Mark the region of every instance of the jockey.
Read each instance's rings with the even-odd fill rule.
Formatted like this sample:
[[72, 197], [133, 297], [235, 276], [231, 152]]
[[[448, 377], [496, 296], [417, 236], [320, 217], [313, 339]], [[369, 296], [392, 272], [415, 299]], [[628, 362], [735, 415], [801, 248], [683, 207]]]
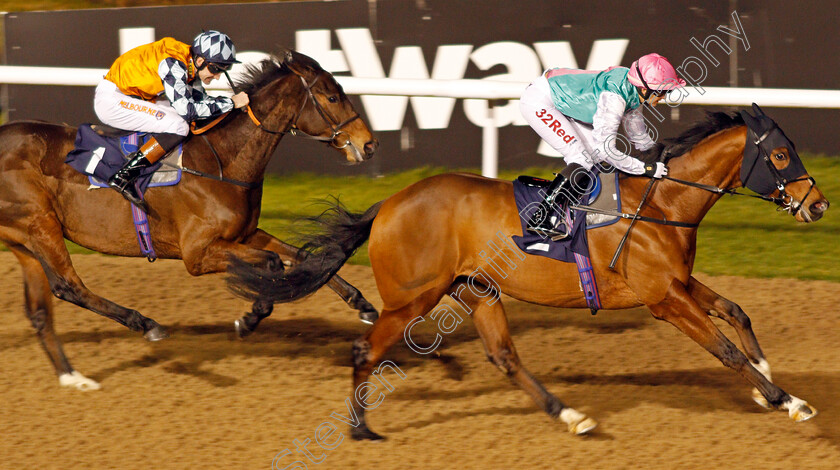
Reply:
[[618, 150], [615, 144], [619, 126], [623, 124], [627, 136], [637, 149], [644, 151], [653, 148], [655, 143], [650, 136], [642, 116], [642, 102], [654, 107], [671, 89], [685, 86], [686, 82], [678, 77], [674, 68], [664, 56], [653, 53], [643, 56], [628, 68], [612, 67], [603, 71], [592, 71], [556, 68], [547, 70], [527, 87], [520, 100], [520, 110], [528, 123], [550, 146], [562, 154], [567, 165], [548, 187], [547, 196], [528, 223], [528, 231], [557, 240], [567, 237], [572, 227], [556, 228], [551, 216], [555, 208], [567, 207], [567, 203], [575, 204], [589, 186], [588, 171], [598, 162], [605, 162], [626, 173], [660, 178], [668, 174], [664, 163], [647, 164]]
[[151, 133], [149, 140], [137, 151], [128, 156], [128, 162], [107, 183], [137, 206], [145, 210], [145, 203], [134, 182], [143, 170], [152, 165], [180, 143], [189, 133], [189, 123], [201, 119], [211, 118], [248, 105], [250, 99], [243, 91], [230, 97], [212, 97], [206, 94], [202, 84], [208, 84], [236, 63], [234, 44], [226, 34], [211, 30], [198, 35], [191, 46], [168, 37], [133, 49], [118, 57], [96, 89], [93, 108], [103, 124], [126, 130]]

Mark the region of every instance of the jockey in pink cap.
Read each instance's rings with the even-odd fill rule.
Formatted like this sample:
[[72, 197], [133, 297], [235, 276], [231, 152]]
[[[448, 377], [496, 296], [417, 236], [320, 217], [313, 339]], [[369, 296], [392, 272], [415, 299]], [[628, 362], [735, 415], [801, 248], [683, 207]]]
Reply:
[[554, 209], [566, 207], [568, 203], [576, 204], [581, 195], [590, 187], [588, 172], [596, 163], [605, 162], [626, 173], [657, 178], [667, 175], [667, 168], [664, 163], [647, 164], [616, 149], [616, 142], [619, 126], [623, 125], [627, 136], [637, 149], [645, 151], [654, 147], [655, 143], [650, 136], [641, 113], [643, 102], [653, 107], [672, 89], [685, 86], [686, 82], [678, 77], [674, 68], [664, 56], [654, 53], [643, 56], [629, 67], [614, 67], [601, 71], [556, 68], [548, 70], [531, 83], [520, 98], [520, 110], [528, 123], [550, 146], [562, 154], [567, 165], [548, 187], [546, 197], [528, 223], [528, 231], [557, 240], [567, 237], [571, 229], [564, 221], [552, 216]]

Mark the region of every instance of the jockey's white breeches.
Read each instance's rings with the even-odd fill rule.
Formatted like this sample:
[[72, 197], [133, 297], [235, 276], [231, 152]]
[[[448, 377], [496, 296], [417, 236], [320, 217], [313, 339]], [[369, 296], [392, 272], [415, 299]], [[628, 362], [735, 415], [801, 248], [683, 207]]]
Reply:
[[166, 133], [187, 136], [189, 132], [189, 124], [175, 110], [166, 99], [162, 97], [153, 102], [123, 94], [113, 82], [103, 79], [96, 88], [94, 102], [94, 109], [97, 116], [103, 124], [126, 130], [153, 133]]

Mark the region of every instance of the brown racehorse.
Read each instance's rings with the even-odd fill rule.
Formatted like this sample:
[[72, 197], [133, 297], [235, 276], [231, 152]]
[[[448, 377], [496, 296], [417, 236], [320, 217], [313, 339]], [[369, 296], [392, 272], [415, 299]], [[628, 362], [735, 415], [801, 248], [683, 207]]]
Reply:
[[[158, 257], [183, 260], [190, 275], [224, 272], [232, 254], [276, 271], [295, 261], [299, 250], [257, 228], [261, 208], [262, 182], [270, 157], [286, 132], [318, 139], [339, 150], [352, 164], [371, 158], [379, 144], [333, 77], [309, 57], [289, 50], [282, 59], [272, 58], [248, 68], [237, 87], [250, 95], [252, 112], [261, 123], [259, 128], [246, 113], [235, 111], [205, 134], [207, 141], [195, 137], [184, 144], [183, 165], [188, 168], [199, 169], [242, 183], [238, 185], [187, 175], [176, 187], [151, 189], [145, 194], [151, 210], [148, 216]], [[88, 179], [63, 163], [66, 155], [73, 148], [76, 128], [39, 122], [14, 122], [0, 127], [0, 238], [17, 257], [23, 268], [26, 312], [64, 385], [86, 389], [100, 386], [72, 369], [53, 330], [52, 295], [108, 317], [153, 340], [166, 338], [166, 331], [152, 319], [95, 295], [85, 286], [73, 268], [64, 238], [98, 252], [123, 256], [141, 256], [128, 202], [113, 190], [88, 190]], [[377, 313], [358, 290], [339, 278], [330, 284], [349, 304], [359, 309], [362, 319], [375, 320]], [[273, 303], [256, 301], [251, 312], [235, 323], [241, 337], [252, 331], [272, 311]], [[154, 293], [154, 286], [138, 286], [138, 293]]]
[[[278, 302], [293, 300], [316, 290], [369, 237], [370, 262], [383, 303], [381, 316], [367, 333], [353, 343], [355, 427], [350, 432], [355, 439], [381, 439], [366, 426], [364, 416], [371, 385], [365, 380], [389, 348], [403, 337], [416, 352], [428, 353], [432, 348], [419, 349], [410, 339], [411, 328], [436, 306], [444, 295], [449, 295], [472, 317], [490, 361], [532, 397], [551, 417], [560, 418], [572, 433], [582, 434], [597, 426], [595, 421], [563, 404], [522, 366], [512, 341], [498, 291], [527, 302], [556, 307], [586, 307], [575, 264], [558, 262], [542, 256], [526, 255], [504, 239], [522, 232], [511, 183], [467, 174], [443, 174], [419, 181], [361, 214], [350, 214], [334, 203], [332, 215], [319, 220], [328, 230], [304, 246], [316, 254], [284, 273], [270, 273], [239, 263], [231, 268], [230, 286], [241, 295]], [[628, 229], [628, 220], [588, 232], [591, 258], [605, 310], [647, 306], [655, 318], [671, 323], [754, 385], [753, 398], [762, 406], [785, 410], [798, 422], [816, 415], [815, 408], [783, 391], [771, 381], [770, 369], [753, 332], [749, 318], [737, 304], [719, 295], [692, 276], [697, 228], [638, 222], [614, 270], [607, 267], [620, 240]], [[742, 168], [769, 180], [774, 200], [802, 223], [818, 220], [829, 204], [807, 174], [789, 139], [756, 107], [759, 117], [717, 113], [682, 134], [666, 152], [680, 156], [669, 161], [671, 179], [656, 181], [641, 215], [698, 224], [724, 190], [740, 187]], [[638, 207], [650, 178], [625, 176], [620, 182], [622, 207]], [[429, 316], [438, 321], [438, 329], [446, 334], [459, 324], [458, 311], [438, 308]], [[736, 330], [743, 347], [743, 353], [712, 323], [710, 315], [724, 319]], [[767, 159], [753, 159], [749, 168], [744, 164], [758, 152]], [[800, 168], [799, 174], [787, 174], [787, 169]]]

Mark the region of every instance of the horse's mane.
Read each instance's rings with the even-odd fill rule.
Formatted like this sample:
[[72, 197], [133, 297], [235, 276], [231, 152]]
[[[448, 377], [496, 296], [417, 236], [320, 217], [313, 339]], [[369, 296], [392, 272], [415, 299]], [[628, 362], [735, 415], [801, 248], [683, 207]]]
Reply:
[[273, 55], [255, 64], [249, 64], [245, 66], [245, 70], [236, 81], [236, 86], [239, 91], [243, 91], [250, 95], [263, 87], [277, 79], [292, 73], [290, 66], [292, 62], [297, 70], [303, 69], [318, 72], [323, 70], [317, 61], [308, 56], [289, 49], [283, 51], [278, 55]]
[[724, 130], [746, 124], [740, 114], [736, 112], [729, 113], [725, 112], [707, 112], [704, 120], [698, 122], [683, 132], [678, 137], [666, 139], [666, 143], [665, 150], [673, 156], [679, 156], [686, 153], [703, 140], [711, 135]]

